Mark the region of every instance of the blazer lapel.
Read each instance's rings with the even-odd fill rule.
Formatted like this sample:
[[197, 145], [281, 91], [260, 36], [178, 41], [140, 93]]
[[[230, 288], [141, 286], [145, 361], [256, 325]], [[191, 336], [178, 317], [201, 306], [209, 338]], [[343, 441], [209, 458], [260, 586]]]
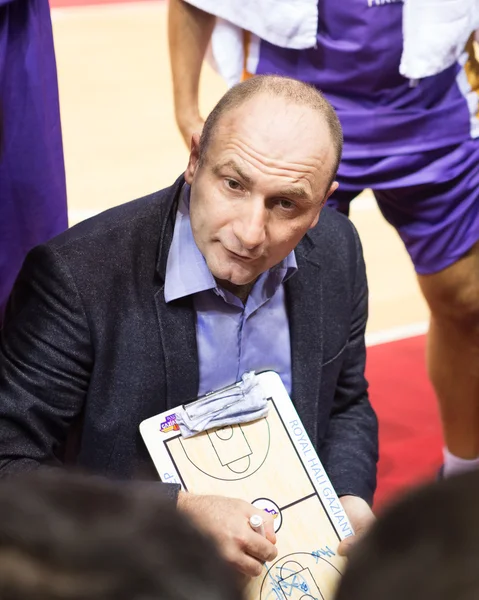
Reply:
[[199, 379], [198, 355], [197, 351], [195, 314], [191, 298], [186, 298], [171, 302], [167, 304], [164, 297], [164, 285], [168, 253], [171, 245], [179, 196], [185, 179], [181, 176], [170, 189], [168, 201], [161, 203], [159, 213], [159, 221], [160, 235], [157, 268], [158, 281], [159, 287], [154, 296], [159, 324], [164, 361], [166, 388], [166, 408], [169, 409], [195, 399], [198, 391]]
[[321, 369], [323, 353], [322, 292], [321, 270], [319, 258], [315, 257], [314, 246], [310, 239], [306, 236], [296, 250], [298, 270], [286, 283], [286, 293], [291, 340], [292, 364], [292, 397], [299, 415], [313, 443], [317, 441], [318, 408], [321, 382]]
[[199, 383], [199, 373], [196, 334], [195, 314], [191, 299], [187, 298], [166, 304], [164, 297], [164, 285], [160, 290], [155, 294], [155, 298], [163, 350], [166, 385], [166, 401], [167, 409], [189, 402], [197, 397]]

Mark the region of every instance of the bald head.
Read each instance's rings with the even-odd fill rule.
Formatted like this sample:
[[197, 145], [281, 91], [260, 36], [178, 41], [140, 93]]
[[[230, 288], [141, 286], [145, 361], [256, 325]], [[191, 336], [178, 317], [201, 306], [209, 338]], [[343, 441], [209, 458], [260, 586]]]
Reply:
[[304, 107], [316, 113], [327, 128], [333, 152], [329, 183], [334, 180], [341, 159], [343, 140], [342, 129], [338, 118], [332, 106], [315, 87], [291, 78], [269, 75], [264, 75], [251, 78], [231, 88], [219, 101], [206, 120], [201, 137], [199, 152], [200, 163], [205, 160], [212, 139], [218, 131], [218, 126], [224, 118], [248, 102], [261, 95], [265, 96], [265, 105], [272, 99], [281, 99], [285, 105]]

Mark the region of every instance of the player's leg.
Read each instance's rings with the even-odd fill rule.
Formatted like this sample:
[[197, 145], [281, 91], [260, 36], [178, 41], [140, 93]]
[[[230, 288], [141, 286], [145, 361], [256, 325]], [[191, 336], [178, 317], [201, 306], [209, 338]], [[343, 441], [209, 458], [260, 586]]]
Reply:
[[435, 153], [434, 173], [437, 179], [441, 177], [443, 182], [375, 192], [380, 207], [387, 220], [397, 229], [407, 248], [417, 271], [420, 285], [431, 311], [431, 325], [428, 343], [428, 370], [439, 401], [445, 440], [449, 452], [446, 470], [468, 468], [475, 464], [453, 460], [455, 456], [461, 459], [476, 460], [479, 456], [479, 193], [479, 140], [444, 150], [442, 157]]
[[[458, 458], [471, 459], [479, 458], [479, 244], [475, 244], [467, 253], [449, 267], [435, 274], [418, 276], [420, 286], [431, 310], [431, 317], [428, 341], [428, 368], [430, 377], [438, 397], [443, 423], [445, 442], [450, 453]], [[479, 219], [476, 223], [476, 237], [479, 237]], [[476, 202], [479, 205], [479, 187]]]

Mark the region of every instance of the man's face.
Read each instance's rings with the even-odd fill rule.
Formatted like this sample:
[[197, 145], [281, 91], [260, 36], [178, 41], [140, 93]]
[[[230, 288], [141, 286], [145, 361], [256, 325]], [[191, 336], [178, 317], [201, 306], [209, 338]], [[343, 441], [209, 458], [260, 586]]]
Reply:
[[331, 139], [326, 123], [318, 113], [307, 107], [294, 105], [284, 99], [260, 94], [220, 118], [202, 164], [198, 162], [199, 136], [194, 136], [185, 179], [191, 186], [190, 218], [195, 241], [214, 277], [218, 280], [241, 286], [253, 282], [259, 275], [282, 261], [297, 245], [309, 228], [315, 226], [326, 198], [337, 188], [336, 182], [328, 188], [335, 157]]

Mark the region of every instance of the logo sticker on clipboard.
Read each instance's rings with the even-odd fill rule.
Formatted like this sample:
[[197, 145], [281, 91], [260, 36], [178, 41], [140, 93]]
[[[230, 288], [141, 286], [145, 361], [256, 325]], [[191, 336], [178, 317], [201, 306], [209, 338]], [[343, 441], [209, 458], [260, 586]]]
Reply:
[[167, 416], [160, 426], [160, 432], [162, 433], [166, 433], [172, 431], [179, 431], [179, 426], [176, 421], [176, 414], [172, 414]]

